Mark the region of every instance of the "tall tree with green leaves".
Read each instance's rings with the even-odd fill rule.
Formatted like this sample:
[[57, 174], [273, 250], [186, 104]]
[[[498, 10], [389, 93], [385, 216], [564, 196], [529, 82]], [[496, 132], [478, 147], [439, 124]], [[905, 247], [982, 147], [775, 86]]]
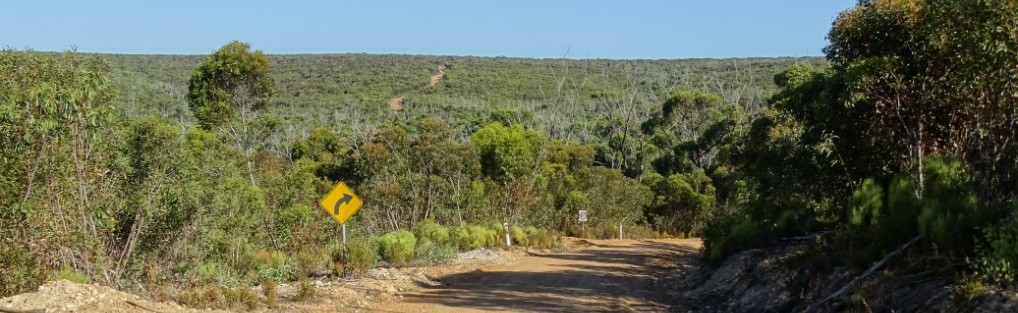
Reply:
[[741, 113], [736, 106], [724, 103], [720, 95], [696, 91], [677, 91], [662, 104], [660, 111], [653, 113], [642, 126], [644, 133], [651, 137], [650, 142], [656, 149], [656, 158], [653, 158], [653, 164], [659, 173], [666, 175], [682, 172], [689, 172], [696, 168], [701, 168], [710, 172], [716, 165], [721, 148], [730, 138], [737, 124], [741, 122]]
[[480, 154], [483, 174], [492, 187], [498, 188], [499, 195], [488, 200], [493, 200], [492, 206], [503, 209], [501, 218], [512, 223], [519, 221], [525, 208], [534, 200], [537, 193], [538, 178], [542, 176], [542, 165], [546, 151], [544, 134], [539, 132], [527, 129], [520, 125], [506, 127], [499, 123], [492, 123], [475, 132], [471, 139], [478, 149]]
[[205, 59], [192, 73], [188, 85], [187, 101], [200, 126], [208, 130], [219, 130], [232, 138], [238, 148], [244, 155], [250, 181], [255, 185], [255, 174], [252, 157], [259, 141], [258, 135], [266, 133], [258, 118], [274, 91], [274, 83], [268, 59], [261, 51], [252, 51], [247, 43], [233, 41], [225, 45]]

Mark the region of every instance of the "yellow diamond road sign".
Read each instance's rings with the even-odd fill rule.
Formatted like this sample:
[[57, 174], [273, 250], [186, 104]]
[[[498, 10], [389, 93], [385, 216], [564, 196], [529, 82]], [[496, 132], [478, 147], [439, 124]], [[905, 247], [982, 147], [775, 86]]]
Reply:
[[320, 207], [334, 217], [340, 224], [344, 224], [354, 213], [358, 211], [362, 204], [362, 200], [348, 187], [341, 181], [332, 191], [319, 201]]

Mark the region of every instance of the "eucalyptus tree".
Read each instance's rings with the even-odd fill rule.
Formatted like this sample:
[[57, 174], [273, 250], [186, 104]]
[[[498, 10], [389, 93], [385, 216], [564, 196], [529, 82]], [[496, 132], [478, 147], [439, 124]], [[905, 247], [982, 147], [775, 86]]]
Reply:
[[0, 55], [0, 134], [0, 209], [0, 246], [9, 246], [17, 255], [0, 256], [0, 285], [11, 285], [0, 290], [4, 293], [28, 287], [33, 282], [18, 279], [39, 268], [18, 268], [27, 265], [7, 263], [35, 259], [49, 264], [62, 263], [75, 269], [100, 274], [110, 281], [110, 276], [103, 264], [115, 243], [110, 237], [110, 229], [116, 223], [111, 216], [115, 208], [120, 206], [119, 199], [112, 190], [119, 181], [113, 149], [107, 149], [116, 142], [117, 114], [111, 104], [116, 93], [108, 79], [110, 65], [97, 57], [86, 57], [73, 53], [55, 55], [24, 51], [2, 51]]
[[268, 58], [260, 51], [252, 51], [247, 43], [232, 41], [210, 55], [193, 71], [189, 80], [187, 98], [190, 108], [201, 127], [207, 130], [217, 130], [228, 135], [235, 143], [244, 156], [250, 182], [255, 185], [255, 172], [252, 158], [261, 135], [266, 133], [264, 127], [272, 125], [259, 118], [275, 88]]
[[528, 205], [537, 199], [539, 178], [543, 175], [543, 162], [546, 152], [545, 142], [546, 138], [544, 133], [526, 129], [520, 125], [506, 127], [499, 123], [491, 123], [474, 133], [471, 140], [478, 150], [481, 160], [482, 173], [489, 184], [500, 193], [496, 196], [489, 196], [492, 206], [502, 210], [500, 217], [514, 224], [519, 221]]

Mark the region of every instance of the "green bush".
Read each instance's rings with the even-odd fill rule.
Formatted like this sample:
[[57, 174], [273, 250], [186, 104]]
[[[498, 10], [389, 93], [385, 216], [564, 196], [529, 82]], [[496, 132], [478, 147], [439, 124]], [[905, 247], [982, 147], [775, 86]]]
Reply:
[[732, 230], [732, 241], [740, 243], [748, 247], [758, 247], [766, 244], [767, 240], [766, 227], [763, 223], [753, 220], [747, 219], [736, 225]]
[[415, 258], [424, 264], [441, 264], [453, 259], [457, 256], [458, 247], [450, 245], [439, 245], [430, 240], [419, 240], [415, 250]]
[[320, 273], [328, 269], [328, 264], [331, 259], [330, 250], [328, 245], [324, 250], [320, 247], [310, 246], [306, 246], [299, 249], [294, 259], [297, 266], [295, 266], [298, 277], [304, 277], [316, 273]]
[[37, 256], [33, 253], [23, 244], [5, 240], [0, 246], [0, 297], [16, 294], [29, 291], [44, 283], [48, 278], [48, 271], [41, 263]]
[[417, 225], [417, 234], [418, 238], [417, 245], [415, 249], [415, 257], [426, 264], [443, 263], [456, 257], [459, 246], [459, 239], [458, 234], [454, 233], [454, 230], [440, 225], [429, 219], [422, 222]]
[[974, 246], [973, 239], [982, 235], [977, 231], [990, 221], [991, 211], [988, 206], [977, 203], [976, 197], [970, 186], [974, 179], [962, 162], [949, 158], [936, 157], [927, 159], [924, 163], [926, 179], [923, 198], [921, 202], [921, 211], [918, 218], [918, 229], [929, 246], [933, 246], [942, 251], [959, 251], [966, 252]]
[[243, 306], [239, 310], [250, 311], [256, 309], [258, 306], [259, 301], [257, 296], [253, 290], [246, 284], [243, 284], [231, 289], [224, 289], [225, 302], [227, 303], [230, 309], [236, 309], [237, 305]]
[[432, 220], [426, 220], [418, 224], [416, 233], [417, 237], [420, 241], [429, 241], [438, 246], [444, 246], [450, 244], [450, 230], [447, 228], [436, 223]]
[[200, 295], [202, 303], [204, 304], [204, 307], [212, 309], [218, 309], [224, 307], [226, 304], [226, 299], [224, 294], [219, 286], [212, 284], [210, 284], [205, 286]]
[[[348, 258], [346, 266], [354, 273], [362, 273], [375, 266], [379, 258], [378, 253], [379, 249], [377, 239], [371, 238], [366, 238], [357, 237], [349, 239], [347, 249]], [[333, 256], [334, 260], [340, 261], [342, 250], [335, 252]], [[341, 271], [341, 268], [337, 268], [336, 271]]]
[[523, 247], [529, 246], [529, 237], [525, 231], [514, 225], [509, 227], [509, 232], [512, 242], [516, 245], [525, 246]]
[[90, 277], [86, 274], [78, 272], [72, 268], [68, 266], [64, 266], [54, 275], [53, 279], [58, 280], [67, 280], [75, 283], [84, 284], [90, 283]]
[[495, 240], [497, 233], [490, 229], [479, 226], [471, 226], [467, 228], [468, 234], [468, 245], [464, 248], [461, 244], [461, 249], [466, 251], [483, 248], [487, 248], [495, 246], [497, 240]]
[[228, 266], [221, 262], [215, 261], [207, 261], [199, 264], [196, 270], [196, 275], [203, 281], [201, 282], [207, 284], [226, 285], [234, 285], [239, 282], [239, 278], [237, 276]]
[[[289, 257], [286, 253], [279, 251], [271, 251], [261, 250], [255, 256], [255, 268], [260, 277], [269, 277], [276, 281], [283, 282], [288, 281], [293, 279], [296, 273], [295, 269]], [[227, 285], [235, 285], [233, 284], [224, 284]]]
[[453, 227], [450, 231], [451, 240], [455, 241], [460, 251], [468, 251], [476, 249], [492, 247], [496, 245], [496, 239], [497, 233], [491, 229], [475, 225], [465, 227], [461, 226]]
[[544, 249], [555, 249], [561, 247], [561, 237], [558, 233], [542, 229], [540, 230], [535, 229], [532, 235], [529, 236], [529, 247]]
[[455, 246], [461, 251], [466, 251], [471, 250], [470, 245], [470, 233], [468, 227], [461, 226], [457, 226], [450, 229], [450, 239]]
[[[972, 178], [962, 163], [953, 159], [941, 157], [929, 157], [924, 164], [925, 183], [921, 198], [916, 196], [918, 186], [910, 177], [896, 176], [882, 185], [873, 179], [868, 179], [854, 192], [850, 202], [849, 227], [839, 233], [836, 239], [846, 253], [846, 259], [854, 266], [864, 266], [880, 258], [917, 235], [922, 235], [925, 249], [933, 249], [940, 253], [954, 253], [969, 254], [974, 243], [973, 239], [979, 237], [977, 230], [983, 228], [989, 216], [986, 206], [978, 204], [971, 188]], [[978, 260], [977, 264], [988, 269], [997, 268], [1001, 263], [991, 260]]]
[[266, 301], [266, 306], [270, 308], [276, 308], [279, 298], [277, 288], [277, 283], [274, 279], [270, 278], [264, 278], [262, 285], [263, 293], [265, 297]]
[[304, 277], [299, 280], [299, 288], [298, 293], [294, 299], [298, 301], [308, 299], [314, 296], [316, 292], [316, 288], [309, 278]]
[[1011, 284], [1015, 281], [1018, 270], [1018, 210], [1014, 210], [1011, 217], [992, 227], [986, 227], [983, 231], [982, 240], [976, 242], [976, 258], [967, 261], [978, 278], [988, 282], [995, 283]]
[[979, 300], [983, 298], [989, 293], [990, 289], [980, 279], [973, 277], [962, 277], [958, 282], [953, 292], [950, 305], [947, 311], [952, 312], [975, 312], [980, 301]]
[[533, 226], [529, 226], [524, 229], [524, 230], [527, 236], [530, 237], [537, 235], [540, 231], [539, 229]]
[[709, 221], [703, 231], [705, 255], [709, 264], [716, 265], [729, 256], [737, 252], [766, 245], [769, 240], [769, 234], [765, 223], [748, 218], [732, 215], [718, 217]]
[[497, 222], [492, 222], [487, 228], [492, 231], [491, 238], [492, 236], [490, 247], [500, 247], [505, 248], [505, 237], [506, 231], [502, 224]]
[[394, 266], [399, 267], [404, 267], [409, 265], [414, 256], [416, 244], [416, 239], [413, 233], [402, 229], [401, 231], [391, 232], [379, 237], [378, 242], [382, 259]]

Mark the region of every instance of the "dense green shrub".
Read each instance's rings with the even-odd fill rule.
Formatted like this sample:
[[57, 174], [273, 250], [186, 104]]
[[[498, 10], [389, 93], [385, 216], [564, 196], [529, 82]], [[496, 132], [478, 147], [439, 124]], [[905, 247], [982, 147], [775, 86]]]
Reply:
[[527, 233], [523, 229], [513, 225], [509, 227], [509, 233], [512, 241], [515, 245], [524, 246], [524, 247], [529, 246], [529, 237]]
[[[925, 185], [921, 192], [913, 179], [902, 176], [895, 176], [883, 185], [872, 179], [865, 180], [853, 194], [850, 200], [849, 227], [837, 235], [837, 242], [843, 247], [850, 265], [864, 266], [882, 257], [913, 237], [922, 235], [925, 248], [939, 252], [967, 254], [973, 245], [973, 239], [981, 235], [975, 231], [987, 223], [990, 214], [986, 206], [978, 205], [971, 189], [972, 179], [961, 162], [947, 158], [932, 156], [925, 161]], [[982, 260], [978, 264], [992, 267], [1000, 264]], [[922, 197], [916, 197], [920, 192]]]
[[730, 215], [713, 219], [708, 222], [703, 233], [705, 256], [709, 264], [716, 265], [735, 252], [765, 246], [770, 239], [769, 229], [766, 224], [760, 221], [734, 215]]
[[732, 241], [737, 243], [737, 245], [743, 245], [747, 247], [752, 247], [761, 246], [767, 242], [766, 225], [757, 220], [746, 219], [732, 228]]
[[297, 277], [305, 277], [312, 274], [324, 272], [331, 268], [330, 264], [332, 260], [328, 244], [325, 249], [318, 247], [306, 246], [299, 249], [294, 258]]
[[212, 260], [199, 263], [194, 272], [202, 282], [206, 284], [227, 285], [233, 285], [239, 282], [239, 278], [229, 266], [222, 262]]
[[458, 245], [459, 251], [468, 251], [483, 248], [488, 248], [496, 245], [496, 238], [497, 234], [494, 230], [480, 226], [473, 225], [471, 226], [458, 226], [450, 229], [450, 236]]
[[918, 234], [919, 213], [922, 207], [922, 201], [916, 197], [916, 188], [912, 180], [899, 176], [893, 178], [885, 187], [873, 179], [866, 179], [849, 200], [851, 210], [848, 219], [850, 227], [836, 237], [839, 244], [845, 248], [846, 257], [851, 265], [864, 266], [888, 253]]
[[469, 235], [467, 248], [463, 250], [470, 250], [494, 247], [497, 243], [496, 239], [497, 233], [491, 229], [479, 226], [470, 226], [467, 228]]
[[926, 184], [920, 204], [921, 208], [918, 218], [918, 230], [924, 237], [929, 246], [935, 246], [942, 251], [965, 251], [973, 247], [973, 240], [981, 234], [977, 230], [989, 222], [993, 210], [988, 207], [990, 203], [979, 204], [972, 189], [973, 179], [972, 175], [963, 163], [959, 160], [941, 157], [928, 158], [925, 164]]
[[63, 266], [53, 277], [54, 280], [65, 280], [80, 284], [87, 284], [91, 282], [90, 278], [87, 274], [79, 272], [68, 266]]
[[45, 282], [48, 278], [49, 271], [40, 262], [38, 257], [22, 244], [8, 241], [4, 241], [0, 243], [0, 297], [5, 297], [11, 295], [28, 291], [33, 289]]
[[507, 233], [505, 229], [501, 223], [496, 222], [492, 222], [487, 228], [493, 232], [492, 239], [492, 247], [506, 248], [505, 236]]
[[380, 254], [384, 260], [393, 266], [400, 267], [408, 266], [413, 259], [417, 240], [412, 232], [404, 230], [391, 232], [378, 238], [378, 242]]
[[450, 244], [450, 233], [449, 229], [434, 222], [435, 221], [429, 219], [418, 224], [416, 234], [420, 242], [429, 241], [438, 246], [444, 246]]
[[439, 245], [429, 240], [419, 240], [415, 249], [415, 259], [423, 264], [441, 264], [453, 259], [457, 256], [458, 248], [457, 246], [449, 245]]
[[985, 228], [981, 237], [976, 244], [976, 257], [967, 261], [979, 278], [988, 282], [1010, 284], [1015, 281], [1018, 270], [1018, 208], [1012, 209], [1011, 217], [994, 226]]
[[[379, 250], [378, 239], [373, 238], [355, 237], [348, 240], [347, 251], [347, 255], [348, 259], [346, 265], [347, 269], [355, 273], [362, 273], [375, 266], [379, 258], [378, 252]], [[341, 261], [341, 255], [342, 251], [338, 251], [333, 256], [334, 261]], [[337, 272], [342, 270], [342, 264], [335, 269]]]
[[306, 277], [304, 277], [299, 279], [298, 284], [299, 285], [298, 289], [298, 293], [294, 299], [298, 301], [308, 299], [314, 296], [316, 292], [316, 288], [312, 281]]
[[277, 282], [271, 278], [267, 278], [262, 280], [262, 288], [266, 303], [266, 306], [270, 308], [276, 308], [278, 303], [279, 297], [277, 287]]
[[528, 235], [529, 247], [532, 247], [542, 249], [553, 249], [560, 248], [562, 245], [560, 234], [555, 232], [543, 229], [532, 229], [528, 228]]
[[467, 251], [471, 250], [470, 245], [470, 233], [468, 227], [464, 226], [456, 226], [451, 228], [450, 229], [450, 239], [455, 246], [461, 251]]
[[260, 277], [267, 277], [277, 281], [285, 282], [290, 280], [295, 277], [296, 271], [292, 262], [287, 254], [281, 251], [271, 251], [261, 250], [255, 256], [255, 268]]
[[246, 284], [241, 284], [234, 288], [227, 288], [223, 289], [225, 301], [228, 305], [229, 309], [235, 310], [252, 311], [258, 307], [259, 301], [257, 294]]
[[227, 299], [220, 287], [214, 284], [211, 284], [202, 286], [189, 288], [176, 296], [176, 302], [177, 302], [184, 306], [197, 309], [218, 309], [224, 307], [226, 304]]

